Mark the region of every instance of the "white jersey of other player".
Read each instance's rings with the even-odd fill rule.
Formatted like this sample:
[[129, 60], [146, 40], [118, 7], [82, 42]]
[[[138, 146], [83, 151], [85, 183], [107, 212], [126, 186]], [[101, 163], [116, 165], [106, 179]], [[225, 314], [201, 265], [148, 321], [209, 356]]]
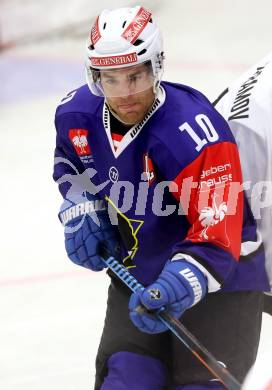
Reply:
[[242, 386], [242, 390], [272, 390], [272, 378], [271, 361], [272, 355], [271, 351], [270, 351], [259, 357], [254, 365], [250, 370], [246, 377]]
[[265, 245], [266, 261], [266, 267], [270, 282], [271, 292], [272, 290], [272, 51], [268, 56], [251, 68], [235, 81], [222, 95], [223, 95], [215, 106], [228, 122], [236, 140], [239, 148], [245, 188], [255, 217]]

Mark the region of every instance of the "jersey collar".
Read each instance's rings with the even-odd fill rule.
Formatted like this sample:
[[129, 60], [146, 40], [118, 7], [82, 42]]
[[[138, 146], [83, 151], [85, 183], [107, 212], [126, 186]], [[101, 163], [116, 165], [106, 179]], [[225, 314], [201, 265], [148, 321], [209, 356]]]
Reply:
[[166, 94], [162, 86], [160, 86], [157, 96], [152, 105], [150, 109], [142, 120], [142, 121], [130, 128], [121, 141], [116, 151], [114, 145], [112, 138], [110, 124], [110, 112], [105, 102], [103, 108], [103, 122], [107, 137], [113, 154], [116, 159], [126, 148], [139, 134], [144, 126], [148, 121], [154, 114], [164, 103]]

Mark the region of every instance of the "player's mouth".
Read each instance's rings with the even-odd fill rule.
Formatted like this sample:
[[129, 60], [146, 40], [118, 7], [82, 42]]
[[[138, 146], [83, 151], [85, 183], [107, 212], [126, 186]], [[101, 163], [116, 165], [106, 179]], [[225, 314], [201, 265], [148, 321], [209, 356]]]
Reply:
[[125, 102], [127, 103], [122, 103], [118, 104], [118, 107], [123, 108], [129, 108], [134, 106], [139, 103], [135, 102], [130, 102], [132, 103]]
[[126, 103], [122, 104], [118, 104], [118, 108], [119, 110], [128, 112], [131, 111], [136, 108], [137, 105], [138, 107], [138, 103]]

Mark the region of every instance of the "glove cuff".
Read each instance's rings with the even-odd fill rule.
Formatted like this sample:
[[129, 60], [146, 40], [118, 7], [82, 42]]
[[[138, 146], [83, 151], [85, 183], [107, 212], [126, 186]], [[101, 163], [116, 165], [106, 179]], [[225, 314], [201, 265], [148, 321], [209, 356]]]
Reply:
[[205, 295], [207, 291], [207, 280], [204, 274], [194, 265], [190, 263], [185, 260], [176, 260], [174, 261], [169, 261], [166, 265], [163, 272], [166, 271], [171, 273], [177, 276], [182, 284], [186, 288], [191, 300], [190, 307], [198, 303]]
[[99, 199], [90, 200], [72, 205], [64, 209], [63, 204], [61, 210], [58, 215], [59, 218], [61, 222], [64, 226], [68, 224], [72, 221], [76, 219], [78, 220], [80, 216], [81, 218], [85, 215], [93, 216], [96, 212], [105, 211], [106, 209], [105, 201], [101, 199], [97, 198]]

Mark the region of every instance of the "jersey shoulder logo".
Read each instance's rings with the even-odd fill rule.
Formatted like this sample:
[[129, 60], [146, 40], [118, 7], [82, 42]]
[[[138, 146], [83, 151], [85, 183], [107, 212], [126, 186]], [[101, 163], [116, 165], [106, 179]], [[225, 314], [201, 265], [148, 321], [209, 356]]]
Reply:
[[76, 151], [79, 156], [86, 156], [91, 154], [91, 150], [87, 139], [88, 134], [88, 130], [84, 129], [70, 129], [69, 132], [69, 138], [71, 141]]

